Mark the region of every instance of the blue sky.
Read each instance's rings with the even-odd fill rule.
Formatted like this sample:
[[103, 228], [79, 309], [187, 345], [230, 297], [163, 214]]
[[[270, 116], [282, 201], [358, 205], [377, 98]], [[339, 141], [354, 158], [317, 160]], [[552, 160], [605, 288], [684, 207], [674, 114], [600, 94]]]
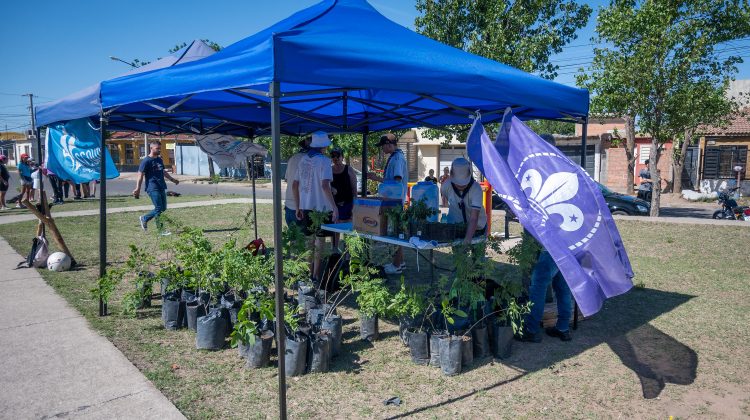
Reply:
[[[119, 2], [88, 0], [65, 1], [53, 0], [28, 1], [8, 0], [0, 3], [0, 16], [4, 17], [0, 30], [0, 37], [4, 42], [0, 55], [0, 131], [19, 131], [28, 128], [28, 99], [19, 94], [33, 92], [37, 103], [57, 99], [99, 81], [113, 77], [128, 70], [128, 65], [110, 60], [108, 56], [116, 56], [129, 61], [133, 59], [152, 60], [168, 54], [167, 50], [178, 43], [207, 38], [225, 46], [252, 34], [298, 10], [314, 4], [318, 0], [278, 0], [273, 2], [230, 0], [199, 1], [195, 0], [134, 0]], [[595, 10], [594, 15], [564, 52], [554, 57], [553, 61], [561, 66], [558, 82], [573, 85], [575, 69], [591, 61], [590, 39], [594, 32], [596, 9], [608, 2], [604, 0], [587, 1]], [[412, 0], [370, 0], [371, 4], [387, 17], [411, 29], [417, 13]], [[738, 78], [750, 78], [750, 59], [740, 67]], [[742, 51], [750, 51], [750, 39], [733, 45], [745, 47]]]

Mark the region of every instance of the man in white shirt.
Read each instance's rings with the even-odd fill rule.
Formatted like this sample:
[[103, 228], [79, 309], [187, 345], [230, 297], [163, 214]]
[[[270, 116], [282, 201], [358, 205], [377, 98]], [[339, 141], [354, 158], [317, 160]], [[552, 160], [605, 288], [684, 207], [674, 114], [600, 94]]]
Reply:
[[[378, 182], [391, 181], [396, 181], [402, 183], [402, 201], [405, 201], [408, 184], [408, 172], [406, 159], [402, 151], [397, 147], [398, 139], [394, 134], [389, 133], [382, 136], [377, 146], [382, 147], [383, 153], [388, 154], [389, 156], [384, 170], [383, 177], [378, 176], [371, 172], [368, 172], [368, 179]], [[403, 249], [399, 246], [394, 254], [392, 262], [384, 266], [384, 271], [388, 274], [400, 274], [405, 266], [403, 262]]]
[[447, 199], [449, 211], [447, 218], [449, 223], [466, 223], [466, 234], [464, 238], [464, 244], [470, 244], [474, 236], [483, 233], [486, 227], [487, 217], [483, 203], [483, 192], [480, 185], [473, 179], [471, 163], [464, 158], [457, 158], [452, 163], [449, 182], [444, 183], [441, 189], [441, 194]]
[[303, 156], [306, 156], [308, 151], [311, 140], [311, 137], [307, 137], [299, 142], [300, 151], [288, 159], [285, 175], [285, 179], [287, 183], [284, 208], [285, 214], [285, 219], [287, 226], [298, 225], [298, 221], [296, 217], [297, 204], [293, 189], [293, 184], [299, 163]]
[[[331, 189], [331, 182], [333, 178], [331, 159], [322, 154], [331, 143], [327, 134], [321, 131], [313, 133], [310, 145], [310, 150], [300, 159], [293, 181], [293, 194], [297, 204], [296, 217], [301, 224], [306, 235], [312, 235], [318, 232], [311, 231], [312, 221], [310, 215], [312, 211], [330, 213], [329, 223], [336, 223], [338, 219], [338, 212]], [[316, 281], [319, 275], [320, 257], [320, 251], [324, 238], [318, 236], [315, 240], [315, 250], [311, 268], [312, 276]]]

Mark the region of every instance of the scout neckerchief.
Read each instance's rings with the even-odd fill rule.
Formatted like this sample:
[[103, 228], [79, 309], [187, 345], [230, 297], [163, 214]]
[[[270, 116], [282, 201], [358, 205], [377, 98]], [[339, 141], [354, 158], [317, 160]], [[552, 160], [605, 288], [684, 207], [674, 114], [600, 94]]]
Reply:
[[463, 221], [466, 225], [467, 219], [466, 215], [464, 198], [474, 184], [474, 178], [472, 177], [466, 187], [463, 191], [458, 190], [455, 184], [451, 183], [454, 193], [460, 198], [459, 207], [462, 213]]

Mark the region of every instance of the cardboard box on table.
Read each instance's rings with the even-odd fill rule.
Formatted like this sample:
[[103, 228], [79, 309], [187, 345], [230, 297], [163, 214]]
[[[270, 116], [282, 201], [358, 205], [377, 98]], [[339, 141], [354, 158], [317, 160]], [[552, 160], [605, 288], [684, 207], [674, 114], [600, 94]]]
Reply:
[[385, 236], [387, 232], [387, 218], [385, 214], [386, 209], [404, 205], [400, 199], [394, 199], [378, 197], [369, 197], [365, 198], [357, 198], [354, 201], [352, 226], [355, 231], [377, 235], [381, 236]]

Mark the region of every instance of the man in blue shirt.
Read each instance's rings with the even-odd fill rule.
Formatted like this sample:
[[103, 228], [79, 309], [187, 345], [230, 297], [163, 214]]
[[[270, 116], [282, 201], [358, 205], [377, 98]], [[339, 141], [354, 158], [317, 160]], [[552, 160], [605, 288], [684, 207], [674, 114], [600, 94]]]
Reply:
[[150, 153], [141, 162], [138, 170], [139, 174], [136, 187], [133, 192], [134, 198], [139, 198], [144, 179], [146, 185], [145, 189], [154, 204], [154, 209], [149, 213], [139, 218], [142, 229], [147, 231], [147, 222], [156, 217], [157, 230], [164, 236], [172, 234], [164, 230], [159, 217], [167, 208], [166, 197], [166, 187], [165, 176], [176, 185], [180, 182], [174, 178], [165, 170], [163, 161], [160, 156], [161, 150], [161, 144], [157, 141], [150, 142]]
[[[383, 153], [389, 155], [382, 177], [378, 176], [371, 172], [368, 172], [368, 179], [378, 182], [393, 181], [401, 183], [403, 187], [401, 191], [401, 200], [405, 201], [408, 184], [408, 172], [406, 159], [402, 151], [398, 147], [398, 139], [393, 133], [388, 134], [381, 136], [379, 143], [375, 146], [382, 148]], [[405, 266], [403, 259], [403, 251], [402, 247], [398, 246], [393, 256], [392, 263], [384, 265], [384, 270], [386, 274], [400, 274]]]

